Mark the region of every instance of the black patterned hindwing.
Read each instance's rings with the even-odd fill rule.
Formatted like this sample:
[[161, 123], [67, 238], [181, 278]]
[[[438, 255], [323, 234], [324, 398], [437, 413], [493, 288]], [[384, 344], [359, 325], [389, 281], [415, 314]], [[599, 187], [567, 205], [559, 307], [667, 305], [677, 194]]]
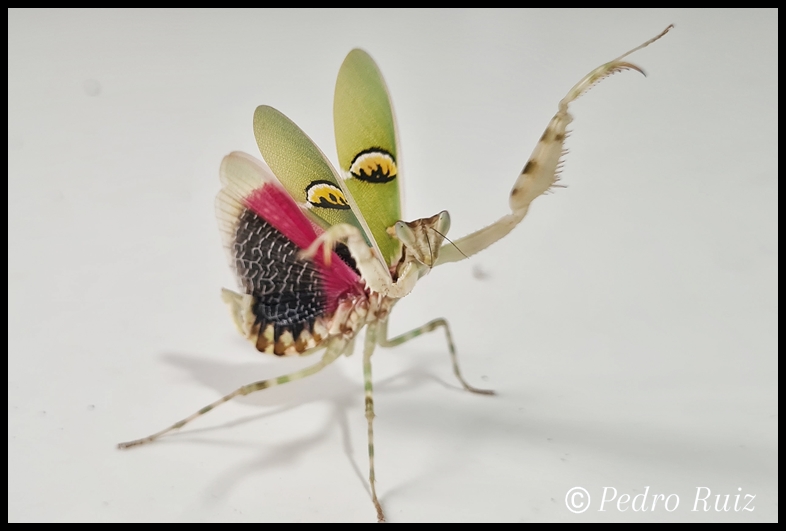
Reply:
[[275, 342], [288, 330], [296, 339], [304, 329], [310, 331], [316, 319], [325, 312], [326, 302], [322, 279], [317, 265], [311, 261], [297, 259], [299, 248], [270, 224], [247, 208], [238, 219], [233, 250], [237, 273], [244, 290], [256, 299], [252, 311], [262, 332], [269, 325], [273, 325]]

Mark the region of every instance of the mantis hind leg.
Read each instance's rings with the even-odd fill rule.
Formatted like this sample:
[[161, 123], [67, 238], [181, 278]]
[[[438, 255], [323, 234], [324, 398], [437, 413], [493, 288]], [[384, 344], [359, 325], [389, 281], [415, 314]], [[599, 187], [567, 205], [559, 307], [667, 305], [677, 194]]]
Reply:
[[365, 414], [368, 425], [368, 444], [369, 466], [369, 478], [372, 500], [377, 511], [378, 522], [385, 522], [384, 514], [376, 493], [375, 484], [374, 450], [373, 431], [373, 420], [375, 415], [373, 405], [373, 390], [371, 366], [371, 357], [377, 343], [376, 336], [377, 331], [376, 325], [371, 324], [367, 329], [364, 347], [363, 361], [365, 404]]
[[344, 352], [347, 341], [336, 339], [329, 343], [321, 360], [315, 364], [290, 374], [260, 381], [245, 385], [228, 394], [216, 401], [206, 406], [189, 416], [179, 421], [165, 429], [143, 438], [118, 444], [118, 449], [125, 449], [153, 442], [162, 436], [183, 426], [235, 397], [247, 395], [251, 393], [307, 377], [318, 372], [334, 361]]
[[422, 334], [430, 332], [440, 328], [444, 329], [452, 364], [454, 374], [459, 381], [466, 390], [477, 394], [492, 395], [496, 393], [492, 390], [480, 389], [472, 386], [464, 379], [461, 373], [455, 348], [452, 336], [448, 322], [442, 318], [438, 318], [410, 331], [388, 340], [388, 323], [385, 321], [379, 324], [380, 332], [377, 342], [380, 346], [385, 348], [394, 347], [417, 337]]

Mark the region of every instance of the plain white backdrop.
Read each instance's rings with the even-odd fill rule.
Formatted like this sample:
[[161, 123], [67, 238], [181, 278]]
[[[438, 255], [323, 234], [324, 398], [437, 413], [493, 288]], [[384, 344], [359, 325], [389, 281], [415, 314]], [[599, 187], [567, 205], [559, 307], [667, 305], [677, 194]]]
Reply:
[[[493, 399], [461, 392], [452, 376], [444, 339], [437, 333], [374, 355], [378, 491], [390, 521], [776, 521], [778, 517], [777, 211], [778, 15], [776, 10], [313, 11], [27, 10], [9, 10], [8, 117], [9, 266], [8, 521], [374, 521], [369, 495], [360, 355], [341, 360], [317, 376], [229, 403], [158, 444], [121, 453], [115, 444], [159, 430], [244, 383], [290, 372], [315, 360], [264, 357], [238, 336], [218, 292], [234, 285], [212, 213], [220, 160], [233, 149], [258, 155], [251, 125], [255, 106], [268, 103], [291, 117], [333, 158], [332, 99], [336, 71], [351, 48], [363, 47], [376, 59], [391, 89], [399, 124], [408, 220], [449, 209], [455, 238], [506, 214], [508, 191], [566, 91], [587, 72], [676, 23], [671, 35], [631, 57], [649, 76], [626, 72], [605, 81], [570, 107], [575, 119], [563, 179], [568, 188], [536, 200], [523, 224], [504, 240], [469, 261], [436, 268], [394, 311], [390, 328], [397, 334], [441, 315], [450, 320], [467, 380], [499, 391]], [[646, 511], [608, 503], [599, 511], [605, 486], [631, 496], [647, 492]], [[576, 486], [588, 490], [590, 509], [577, 515], [566, 508], [566, 494]], [[699, 487], [710, 489], [708, 511], [691, 509]], [[673, 512], [651, 504], [654, 494], [680, 498]], [[736, 495], [754, 495], [753, 511], [733, 511]], [[729, 511], [715, 510], [715, 495], [730, 495]]]

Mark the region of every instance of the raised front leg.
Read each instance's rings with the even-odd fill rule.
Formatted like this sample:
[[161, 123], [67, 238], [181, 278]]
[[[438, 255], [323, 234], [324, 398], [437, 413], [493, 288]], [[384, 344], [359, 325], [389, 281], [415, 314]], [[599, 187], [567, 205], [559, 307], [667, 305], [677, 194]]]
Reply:
[[526, 215], [533, 200], [558, 184], [562, 158], [565, 154], [564, 141], [566, 137], [566, 129], [573, 118], [568, 112], [568, 105], [601, 80], [617, 72], [630, 69], [645, 73], [635, 65], [621, 60], [632, 53], [656, 41], [666, 34], [674, 26], [670, 25], [660, 34], [617, 58], [595, 69], [578, 82], [559, 103], [559, 109], [550, 122], [537, 144], [531, 156], [518, 177], [510, 195], [509, 204], [512, 212], [491, 225], [455, 241], [442, 247], [436, 265], [462, 260], [486, 248], [508, 234]]
[[335, 244], [339, 242], [344, 242], [356, 263], [356, 266], [369, 289], [384, 296], [397, 299], [405, 296], [411, 292], [420, 275], [415, 263], [411, 262], [394, 282], [386, 265], [378, 258], [367, 244], [361, 232], [357, 227], [347, 224], [338, 224], [330, 227], [315, 240], [301, 255], [305, 258], [311, 258], [315, 256], [319, 247], [323, 247], [324, 260], [328, 261]]

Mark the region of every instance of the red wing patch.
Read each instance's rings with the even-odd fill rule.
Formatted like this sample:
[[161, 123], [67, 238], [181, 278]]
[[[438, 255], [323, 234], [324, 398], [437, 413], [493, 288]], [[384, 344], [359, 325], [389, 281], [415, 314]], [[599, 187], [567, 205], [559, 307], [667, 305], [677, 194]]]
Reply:
[[[317, 230], [322, 230], [313, 224], [303, 213], [291, 197], [283, 189], [273, 185], [267, 185], [251, 193], [245, 201], [246, 206], [257, 215], [268, 223], [301, 250], [307, 249], [318, 236]], [[333, 251], [329, 265], [324, 263], [323, 254], [320, 250], [312, 260], [320, 269], [328, 305], [326, 309], [332, 314], [339, 299], [357, 290], [360, 277], [341, 259], [337, 253]]]
[[224, 186], [217, 198], [217, 214], [230, 260], [243, 291], [254, 298], [251, 308], [255, 321], [253, 327], [258, 349], [283, 354], [287, 345], [278, 346], [283, 336], [286, 344], [305, 345], [306, 341], [298, 342], [298, 338], [311, 338], [315, 322], [318, 318], [332, 315], [340, 301], [347, 297], [365, 297], [359, 275], [334, 251], [329, 264], [325, 263], [321, 250], [313, 259], [301, 259], [298, 255], [318, 237], [320, 229], [313, 224], [289, 195], [279, 185], [268, 168], [248, 155], [235, 152], [225, 158], [221, 173]]

